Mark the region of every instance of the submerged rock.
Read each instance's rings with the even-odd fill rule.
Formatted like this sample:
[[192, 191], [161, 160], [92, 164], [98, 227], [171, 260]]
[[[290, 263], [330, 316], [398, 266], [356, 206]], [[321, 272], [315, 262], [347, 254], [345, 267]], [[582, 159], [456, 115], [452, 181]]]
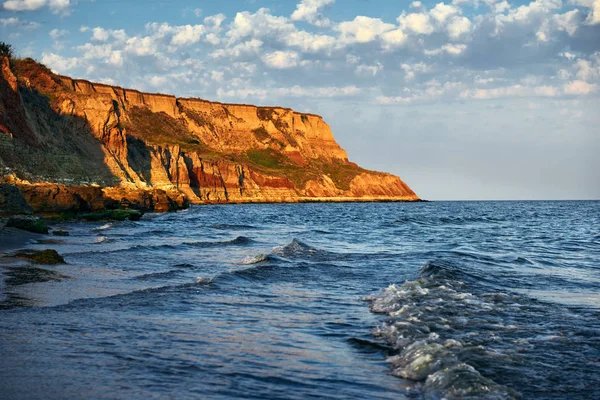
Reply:
[[118, 209], [116, 210], [108, 210], [99, 212], [80, 214], [79, 213], [78, 217], [85, 220], [90, 221], [112, 220], [121, 221], [128, 219], [132, 221], [138, 221], [142, 217], [144, 213], [138, 210], [132, 210]]
[[48, 228], [46, 222], [41, 218], [33, 216], [17, 215], [9, 218], [6, 225], [8, 227], [12, 227], [36, 233], [47, 234], [48, 232]]
[[56, 236], [69, 236], [69, 232], [62, 230], [55, 230], [51, 232], [53, 233], [52, 234]]
[[27, 250], [16, 253], [14, 256], [20, 258], [27, 259], [40, 264], [65, 264], [64, 258], [55, 250], [51, 249], [41, 250], [42, 251], [34, 250]]

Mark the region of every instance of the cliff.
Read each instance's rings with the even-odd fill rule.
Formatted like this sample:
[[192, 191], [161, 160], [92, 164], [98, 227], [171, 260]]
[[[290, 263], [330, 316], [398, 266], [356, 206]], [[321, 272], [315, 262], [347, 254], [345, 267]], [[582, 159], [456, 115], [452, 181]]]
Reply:
[[418, 196], [399, 178], [389, 174], [365, 170], [348, 161], [346, 152], [337, 144], [328, 125], [317, 115], [299, 113], [287, 108], [218, 103], [199, 99], [176, 98], [170, 95], [152, 94], [60, 76], [31, 59], [11, 60], [1, 60], [0, 87], [0, 162], [4, 183], [18, 186], [26, 201], [37, 211], [50, 211], [57, 197], [62, 196], [66, 206], [80, 198], [78, 209], [102, 208], [111, 202], [128, 202], [154, 209], [174, 209], [185, 205], [187, 200], [193, 203], [214, 202], [258, 202], [416, 200]]

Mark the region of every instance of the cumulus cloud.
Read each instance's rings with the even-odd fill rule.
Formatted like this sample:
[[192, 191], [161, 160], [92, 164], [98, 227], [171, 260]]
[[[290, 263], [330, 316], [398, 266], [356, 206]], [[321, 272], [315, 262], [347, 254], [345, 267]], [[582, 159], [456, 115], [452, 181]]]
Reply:
[[300, 57], [298, 53], [293, 51], [276, 51], [274, 52], [265, 54], [262, 59], [266, 66], [277, 69], [286, 69], [294, 67], [299, 63]]
[[588, 9], [588, 14], [585, 23], [590, 25], [594, 25], [600, 23], [600, 0], [570, 0], [573, 4], [584, 7]]
[[584, 81], [579, 80], [575, 80], [570, 82], [564, 86], [564, 93], [571, 95], [586, 95], [597, 90], [597, 85], [588, 83]]
[[61, 38], [66, 36], [68, 33], [68, 31], [63, 29], [54, 29], [49, 32], [49, 36], [54, 40], [57, 40]]
[[70, 15], [70, 8], [72, 4], [69, 0], [8, 0], [3, 2], [3, 8], [8, 11], [33, 11], [38, 10], [46, 6], [48, 6], [53, 13], [65, 15]]
[[409, 31], [413, 33], [418, 34], [428, 35], [434, 32], [434, 27], [432, 23], [431, 19], [429, 15], [424, 13], [411, 13], [406, 15], [402, 15], [397, 19], [399, 23], [403, 30]]
[[262, 99], [276, 97], [310, 97], [323, 98], [346, 97], [355, 96], [360, 93], [360, 89], [353, 85], [341, 87], [308, 87], [295, 86], [291, 87], [282, 87], [267, 89], [260, 89], [252, 88], [233, 90], [225, 90], [221, 89], [217, 90], [218, 97], [240, 98], [244, 99], [250, 97], [258, 98]]
[[[290, 16], [275, 15], [267, 8], [239, 12], [231, 16], [220, 14], [205, 16], [200, 24], [174, 25], [164, 22], [148, 22], [142, 32], [109, 29], [102, 27], [81, 27], [80, 31], [87, 34], [87, 43], [79, 43], [68, 57], [55, 47], [43, 55], [50, 68], [92, 79], [115, 79], [119, 84], [190, 96], [195, 95], [255, 99], [354, 96], [358, 99], [396, 105], [433, 102], [478, 101], [504, 98], [597, 96], [600, 83], [600, 44], [594, 44], [595, 27], [591, 26], [593, 3], [575, 0], [571, 6], [559, 0], [536, 0], [514, 7], [502, 0], [437, 2], [430, 6], [415, 0], [392, 20], [365, 15], [353, 16], [341, 21], [324, 23], [323, 8], [339, 6], [331, 0], [302, 0]], [[49, 34], [56, 40], [65, 34], [59, 28]], [[3, 26], [16, 26], [17, 19], [0, 21]], [[306, 28], [306, 22], [320, 27]]]
[[77, 66], [79, 62], [77, 57], [63, 57], [57, 54], [53, 53], [42, 53], [41, 62], [46, 65], [50, 66], [55, 72], [64, 74], [67, 73]]
[[40, 9], [46, 5], [46, 0], [8, 0], [3, 3], [4, 9], [10, 11], [31, 11]]
[[23, 21], [15, 17], [0, 19], [0, 26], [4, 27], [19, 28], [26, 30], [32, 30], [40, 28], [40, 24], [36, 22]]
[[291, 20], [296, 21], [305, 21], [317, 26], [326, 27], [331, 24], [330, 20], [324, 17], [320, 12], [322, 8], [335, 2], [335, 0], [302, 0], [301, 3], [297, 4], [296, 9], [291, 16]]
[[340, 34], [340, 39], [343, 44], [360, 43], [367, 43], [375, 40], [379, 36], [396, 28], [393, 24], [383, 22], [381, 19], [362, 16], [358, 16], [352, 21], [342, 22], [335, 28]]

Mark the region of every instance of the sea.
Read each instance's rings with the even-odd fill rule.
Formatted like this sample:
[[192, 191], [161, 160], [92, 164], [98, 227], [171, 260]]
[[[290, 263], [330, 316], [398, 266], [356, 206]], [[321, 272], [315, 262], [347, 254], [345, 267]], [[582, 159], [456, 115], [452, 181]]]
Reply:
[[178, 213], [146, 214], [140, 221], [58, 223], [53, 229], [67, 230], [70, 236], [41, 236], [25, 248], [54, 249], [65, 257], [66, 265], [34, 265], [19, 259], [0, 257], [0, 399], [593, 399], [600, 399], [600, 201], [508, 201], [504, 202], [331, 203], [220, 205], [199, 205]]

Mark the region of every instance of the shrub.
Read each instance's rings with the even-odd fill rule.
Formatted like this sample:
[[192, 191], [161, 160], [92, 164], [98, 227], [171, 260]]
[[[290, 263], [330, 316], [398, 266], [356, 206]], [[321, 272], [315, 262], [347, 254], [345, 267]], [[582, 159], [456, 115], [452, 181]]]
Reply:
[[260, 141], [264, 141], [268, 139], [271, 139], [271, 137], [265, 128], [261, 126], [262, 127], [257, 128], [252, 131], [257, 139]]
[[8, 44], [4, 42], [0, 41], [0, 56], [4, 56], [9, 58], [9, 59], [13, 57], [14, 53], [13, 50], [12, 45]]

